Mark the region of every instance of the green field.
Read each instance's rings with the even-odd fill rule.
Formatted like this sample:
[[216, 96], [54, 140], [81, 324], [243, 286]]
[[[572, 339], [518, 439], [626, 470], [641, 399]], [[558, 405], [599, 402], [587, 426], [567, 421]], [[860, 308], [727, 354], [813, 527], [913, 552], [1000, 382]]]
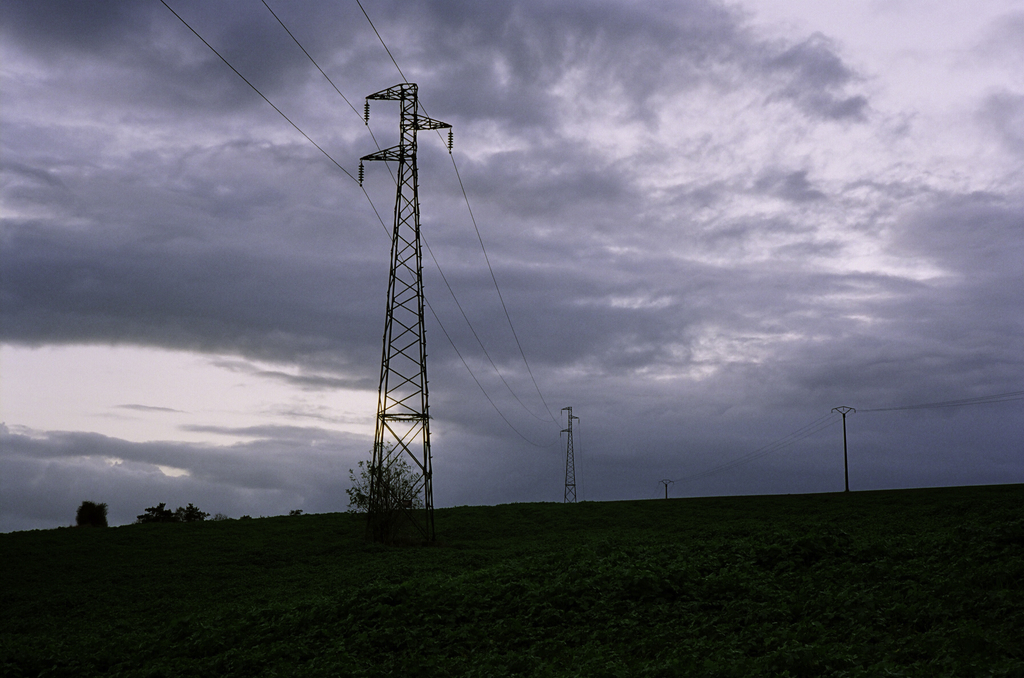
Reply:
[[452, 508], [437, 511], [438, 545], [385, 547], [364, 542], [361, 516], [333, 514], [213, 522], [51, 530], [0, 534], [0, 672], [4, 676], [779, 676], [1024, 676], [1024, 485], [828, 494]]

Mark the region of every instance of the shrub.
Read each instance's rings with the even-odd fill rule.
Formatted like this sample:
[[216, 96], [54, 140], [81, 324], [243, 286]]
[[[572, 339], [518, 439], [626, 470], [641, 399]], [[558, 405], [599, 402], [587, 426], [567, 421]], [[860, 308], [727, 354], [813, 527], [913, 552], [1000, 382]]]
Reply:
[[188, 522], [197, 522], [205, 520], [209, 515], [190, 503], [185, 507], [179, 507], [173, 512], [165, 507], [165, 503], [161, 503], [156, 506], [147, 508], [144, 514], [137, 516], [136, 523], [165, 523]]
[[[349, 497], [349, 512], [368, 513], [367, 536], [374, 541], [393, 544], [412, 524], [409, 519], [411, 510], [423, 508], [424, 501], [421, 495], [422, 475], [415, 473], [404, 454], [390, 456], [391, 448], [387, 448], [388, 464], [377, 467], [365, 461], [358, 462], [359, 476], [350, 468], [349, 473], [352, 486], [345, 491]], [[371, 501], [371, 485], [375, 491]]]
[[108, 508], [106, 503], [96, 503], [88, 501], [83, 501], [76, 514], [76, 525], [81, 526], [108, 527], [107, 510]]
[[[406, 508], [423, 508], [423, 501], [419, 494], [420, 475], [414, 475], [410, 466], [406, 460], [400, 457], [394, 460], [389, 467], [381, 470], [380, 474], [385, 510], [390, 511]], [[348, 469], [352, 486], [345, 490], [349, 497], [349, 512], [358, 513], [368, 512], [370, 505], [370, 488], [372, 472], [371, 464], [361, 460], [357, 465], [360, 470], [358, 476], [354, 470]]]
[[190, 503], [185, 507], [179, 507], [174, 513], [177, 522], [197, 522], [204, 521], [209, 515], [209, 513], [203, 512], [192, 504]]
[[165, 508], [165, 503], [161, 503], [157, 505], [158, 506], [146, 508], [144, 514], [137, 516], [136, 523], [162, 523], [177, 522], [175, 513]]

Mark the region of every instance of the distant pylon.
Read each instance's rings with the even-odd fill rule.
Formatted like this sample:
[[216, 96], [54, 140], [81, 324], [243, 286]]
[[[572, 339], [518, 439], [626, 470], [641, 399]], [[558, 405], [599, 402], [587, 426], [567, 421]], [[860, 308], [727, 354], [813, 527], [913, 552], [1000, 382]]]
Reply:
[[844, 459], [845, 492], [849, 492], [848, 456], [847, 447], [846, 417], [848, 413], [854, 413], [856, 412], [855, 408], [847, 406], [841, 406], [839, 407], [832, 408], [831, 412], [837, 412], [841, 414], [843, 423]]
[[566, 463], [565, 470], [565, 478], [564, 503], [576, 503], [577, 498], [576, 493], [573, 432], [572, 423], [574, 419], [578, 421], [579, 417], [572, 415], [572, 406], [563, 408], [561, 411], [568, 411], [568, 427], [560, 432], [567, 433]]
[[[430, 448], [428, 396], [419, 204], [418, 200], [417, 131], [452, 127], [419, 114], [417, 84], [402, 83], [366, 97], [365, 116], [368, 123], [370, 100], [398, 100], [401, 108], [399, 145], [361, 157], [360, 184], [363, 176], [362, 161], [394, 161], [398, 163], [387, 308], [384, 332], [375, 437], [370, 474], [368, 529], [373, 541], [388, 542], [395, 537], [400, 524], [408, 519], [427, 541], [435, 539], [432, 487], [432, 460]], [[393, 465], [400, 459], [411, 459], [413, 472], [420, 474], [410, 489], [394, 481]], [[424, 511], [413, 510], [421, 496]]]

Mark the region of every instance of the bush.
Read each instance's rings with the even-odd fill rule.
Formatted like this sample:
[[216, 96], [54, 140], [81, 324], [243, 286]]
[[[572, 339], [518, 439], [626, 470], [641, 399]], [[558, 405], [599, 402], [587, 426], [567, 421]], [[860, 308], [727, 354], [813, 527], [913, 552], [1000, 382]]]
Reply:
[[209, 514], [201, 510], [190, 503], [185, 507], [179, 507], [174, 511], [165, 508], [165, 503], [161, 503], [156, 506], [147, 508], [144, 514], [137, 516], [136, 523], [162, 523], [195, 522], [203, 521]]
[[165, 508], [165, 503], [161, 503], [157, 505], [158, 506], [146, 508], [144, 514], [137, 516], [136, 523], [164, 523], [177, 522], [174, 512]]
[[[386, 511], [392, 511], [404, 508], [423, 508], [423, 501], [419, 494], [420, 475], [414, 474], [408, 462], [403, 458], [398, 458], [380, 473], [380, 479], [384, 487], [382, 492]], [[372, 470], [371, 464], [360, 460], [358, 477], [354, 470], [348, 469], [352, 486], [346, 490], [349, 500], [349, 513], [368, 513], [370, 506], [370, 490]]]
[[203, 512], [192, 504], [190, 503], [185, 507], [179, 507], [174, 514], [177, 522], [197, 522], [204, 521], [209, 515], [209, 513]]
[[96, 503], [88, 501], [83, 501], [76, 514], [76, 525], [81, 526], [108, 527], [107, 510], [108, 508], [106, 503]]
[[[392, 448], [388, 448], [385, 457], [389, 457], [387, 465], [376, 467], [365, 461], [358, 462], [359, 476], [350, 468], [349, 473], [352, 486], [345, 491], [349, 497], [349, 512], [368, 513], [367, 536], [374, 541], [393, 544], [413, 524], [410, 520], [410, 510], [423, 508], [424, 502], [420, 492], [422, 488], [422, 475], [414, 472], [404, 455], [390, 456]], [[375, 490], [376, 495], [371, 501], [371, 485]]]

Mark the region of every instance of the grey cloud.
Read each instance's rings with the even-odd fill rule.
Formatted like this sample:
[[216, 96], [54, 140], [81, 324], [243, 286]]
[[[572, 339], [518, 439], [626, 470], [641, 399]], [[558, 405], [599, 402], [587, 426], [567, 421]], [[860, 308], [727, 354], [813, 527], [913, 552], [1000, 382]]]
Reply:
[[766, 57], [763, 67], [770, 73], [779, 73], [789, 82], [773, 96], [791, 100], [807, 113], [823, 119], [862, 121], [867, 113], [868, 101], [864, 95], [845, 96], [843, 92], [845, 87], [855, 80], [855, 75], [836, 53], [834, 44], [822, 34], [815, 34], [803, 42]]
[[787, 200], [795, 202], [804, 202], [820, 200], [825, 197], [824, 193], [814, 188], [807, 178], [808, 170], [788, 172], [772, 169], [764, 172], [756, 181], [754, 185], [755, 189], [776, 195]]
[[116, 406], [119, 409], [125, 409], [143, 412], [168, 412], [179, 413], [183, 411], [172, 408], [157, 406], [153, 406], [138, 404], [124, 404]]
[[[363, 438], [316, 429], [301, 430], [287, 427], [258, 427], [246, 433], [262, 437], [253, 442], [223, 447], [172, 442], [134, 443], [91, 433], [55, 432], [29, 437], [0, 426], [0, 529], [7, 530], [20, 526], [51, 526], [72, 523], [76, 506], [83, 500], [108, 502], [113, 524], [130, 523], [144, 508], [163, 501], [172, 505], [194, 503], [210, 513], [222, 512], [236, 517], [242, 513], [276, 515], [297, 507], [314, 512], [345, 510], [344, 489], [347, 484], [347, 466], [364, 457], [367, 443]], [[169, 478], [159, 470], [158, 465], [188, 470], [191, 475]]]
[[[364, 303], [366, 271], [359, 265], [322, 267], [319, 281], [311, 276], [317, 266], [305, 259], [291, 261], [230, 250], [178, 251], [132, 242], [119, 246], [75, 238], [62, 238], [27, 227], [21, 233], [8, 231], [3, 252], [3, 339], [20, 343], [100, 341], [117, 341], [224, 352], [238, 351], [269, 359], [292, 360], [302, 355], [312, 358], [331, 352], [339, 368], [372, 360], [377, 345], [378, 303]], [[337, 342], [355, 338], [364, 347], [346, 356]], [[371, 378], [371, 370], [351, 376], [349, 385]], [[325, 385], [316, 378], [306, 378], [310, 385]]]
[[1024, 96], [1006, 91], [991, 94], [984, 100], [978, 115], [982, 124], [987, 125], [1010, 151], [1020, 156], [1024, 155]]

